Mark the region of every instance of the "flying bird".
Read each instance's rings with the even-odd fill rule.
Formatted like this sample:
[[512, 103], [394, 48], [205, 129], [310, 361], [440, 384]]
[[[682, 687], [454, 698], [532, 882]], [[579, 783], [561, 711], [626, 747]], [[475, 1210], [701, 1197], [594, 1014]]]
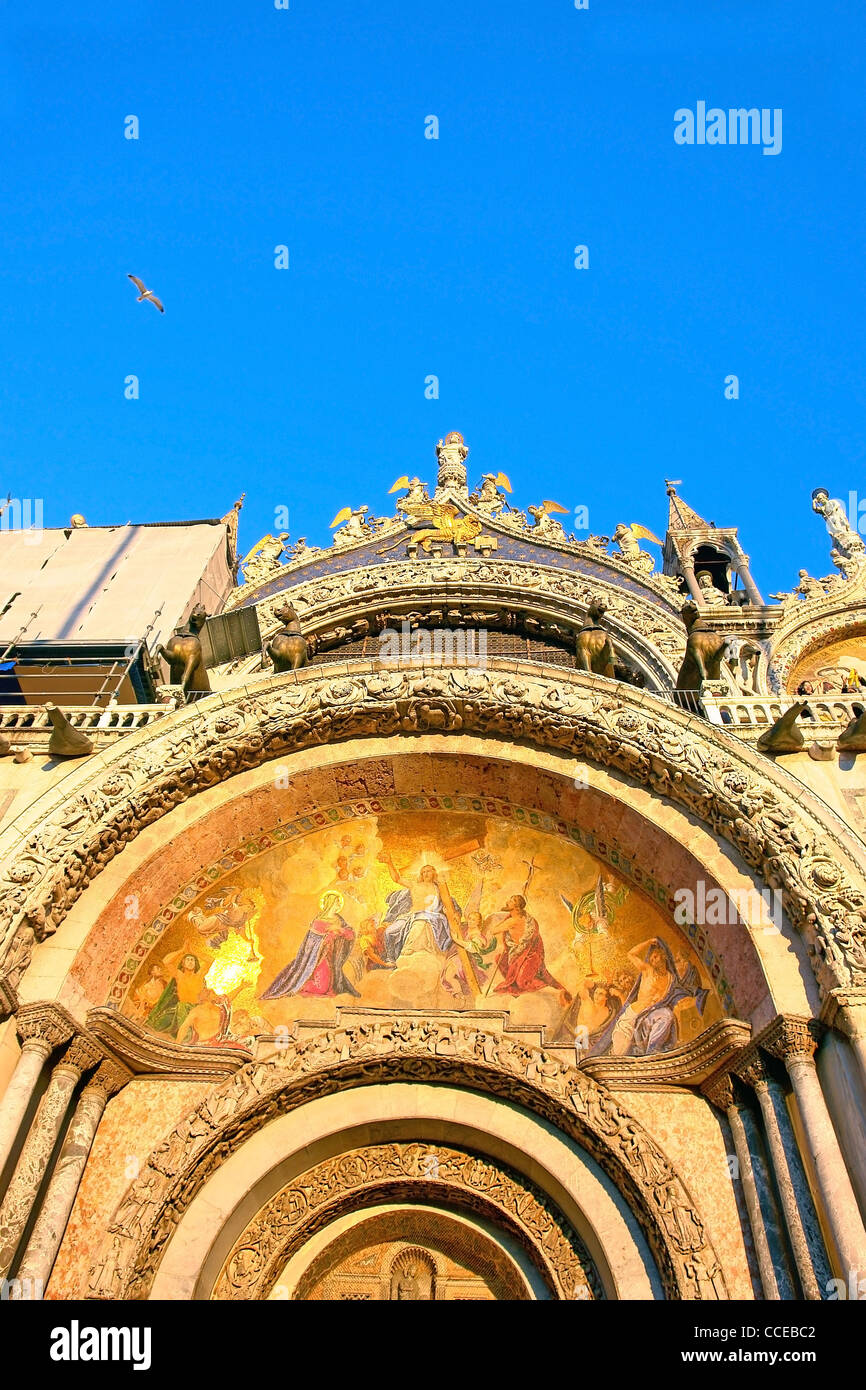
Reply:
[[164, 313], [164, 308], [162, 303], [144, 284], [139, 278], [129, 273], [128, 277], [140, 291], [137, 302], [148, 300], [156, 306], [161, 313]]

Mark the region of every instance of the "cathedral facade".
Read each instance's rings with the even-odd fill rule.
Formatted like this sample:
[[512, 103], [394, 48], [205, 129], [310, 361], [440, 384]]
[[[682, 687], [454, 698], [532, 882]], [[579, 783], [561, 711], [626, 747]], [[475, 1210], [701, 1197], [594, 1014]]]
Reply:
[[0, 532], [20, 587], [0, 618], [0, 1273], [11, 1298], [227, 1300], [822, 1300], [858, 1296], [866, 1257], [866, 550], [843, 505], [816, 487], [814, 524], [827, 526], [830, 573], [764, 598], [735, 528], [708, 523], [668, 484], [665, 535], [622, 521], [610, 536], [576, 537], [556, 502], [517, 508], [504, 472], [471, 483], [464, 438], [453, 432], [437, 444], [435, 484], [407, 474], [392, 486], [393, 515], [344, 508], [326, 548], [266, 535], [238, 565], [238, 505], [220, 520], [145, 528], [90, 528], [80, 516], [61, 532]]

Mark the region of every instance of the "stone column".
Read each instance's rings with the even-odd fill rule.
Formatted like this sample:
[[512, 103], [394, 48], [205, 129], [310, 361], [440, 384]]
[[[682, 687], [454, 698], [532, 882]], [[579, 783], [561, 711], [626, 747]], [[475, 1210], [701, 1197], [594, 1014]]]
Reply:
[[121, 1064], [107, 1060], [102, 1062], [81, 1094], [61, 1148], [57, 1162], [16, 1278], [19, 1287], [12, 1295], [14, 1299], [42, 1298], [53, 1267], [102, 1115], [108, 1100], [131, 1079], [131, 1075]]
[[740, 578], [747, 593], [750, 603], [756, 606], [764, 606], [764, 600], [751, 575], [749, 564], [749, 558], [742, 550], [737, 541], [733, 549], [732, 562], [733, 566]]
[[789, 1076], [811, 1156], [824, 1213], [841, 1265], [841, 1272], [847, 1280], [853, 1270], [857, 1281], [866, 1277], [866, 1233], [848, 1172], [819, 1081], [814, 1056], [821, 1033], [821, 1025], [808, 1018], [781, 1016], [757, 1039], [760, 1046], [783, 1061]]
[[691, 597], [698, 603], [699, 607], [703, 610], [706, 606], [702, 596], [700, 587], [697, 582], [695, 571], [694, 559], [690, 556], [681, 560], [684, 577]]
[[[729, 1073], [713, 1079], [701, 1088], [713, 1105], [724, 1112], [730, 1125], [750, 1227], [752, 1232], [764, 1298], [768, 1300], [792, 1299], [797, 1295], [788, 1276], [783, 1234], [779, 1227], [772, 1189], [762, 1156], [757, 1146], [754, 1122], [736, 1087], [735, 1079]], [[768, 1212], [766, 1218], [761, 1199], [762, 1195]]]
[[744, 1057], [735, 1062], [734, 1072], [754, 1090], [760, 1106], [770, 1159], [773, 1169], [792, 1250], [804, 1298], [811, 1301], [821, 1301], [821, 1294], [816, 1276], [811, 1252], [781, 1130], [771, 1087], [774, 1083], [766, 1062], [757, 1049], [749, 1048]]
[[52, 1005], [36, 1004], [20, 1008], [16, 1020], [17, 1031], [22, 1040], [22, 1050], [0, 1105], [0, 1173], [4, 1169], [15, 1144], [45, 1062], [55, 1048], [70, 1040], [74, 1032], [74, 1024], [62, 1011]]
[[91, 1069], [104, 1058], [104, 1054], [95, 1042], [79, 1034], [71, 1041], [59, 1062], [54, 1066], [48, 1088], [42, 1098], [0, 1209], [0, 1280], [8, 1275], [52, 1155], [72, 1095], [83, 1073]]

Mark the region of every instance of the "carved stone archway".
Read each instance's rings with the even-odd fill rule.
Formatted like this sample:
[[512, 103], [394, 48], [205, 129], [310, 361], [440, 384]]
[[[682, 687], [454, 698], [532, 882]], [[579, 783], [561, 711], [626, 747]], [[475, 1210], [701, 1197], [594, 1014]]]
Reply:
[[296, 1178], [266, 1204], [235, 1241], [211, 1295], [216, 1299], [266, 1299], [288, 1259], [319, 1230], [347, 1211], [361, 1210], [377, 1199], [436, 1202], [449, 1209], [471, 1211], [503, 1227], [526, 1250], [553, 1295], [560, 1299], [602, 1299], [602, 1283], [581, 1240], [533, 1183], [499, 1163], [494, 1164], [479, 1155], [440, 1145], [404, 1142], [372, 1145], [332, 1158]]
[[769, 676], [772, 689], [781, 692], [786, 691], [797, 666], [805, 657], [820, 652], [823, 648], [841, 640], [866, 634], [866, 603], [855, 606], [843, 586], [841, 594], [834, 592], [825, 597], [806, 601], [793, 607], [791, 612], [784, 616], [776, 635], [769, 667]]
[[415, 665], [391, 669], [366, 661], [349, 663], [337, 673], [319, 668], [261, 680], [195, 704], [92, 758], [31, 805], [0, 835], [0, 977], [10, 951], [22, 971], [36, 942], [53, 932], [92, 878], [144, 828], [197, 793], [248, 769], [309, 747], [366, 736], [403, 738], [419, 732], [478, 734], [566, 752], [625, 774], [633, 783], [682, 806], [737, 849], [751, 869], [782, 894], [783, 909], [806, 940], [822, 993], [866, 989], [866, 891], [862, 842], [813, 792], [722, 730], [643, 692], [581, 673], [495, 659], [483, 671], [462, 666], [426, 670]]
[[611, 1093], [584, 1072], [564, 1064], [545, 1051], [476, 1028], [397, 1015], [387, 1020], [331, 1030], [289, 1047], [267, 1062], [252, 1062], [209, 1093], [152, 1152], [146, 1166], [117, 1209], [92, 1270], [89, 1291], [92, 1298], [146, 1298], [165, 1249], [186, 1206], [223, 1159], [270, 1120], [328, 1093], [390, 1081], [441, 1081], [502, 1098], [543, 1118], [589, 1153], [619, 1189], [643, 1229], [668, 1297], [682, 1299], [727, 1298], [723, 1274], [703, 1221], [685, 1185], [659, 1146]]
[[[308, 637], [345, 625], [349, 642], [353, 625], [364, 616], [385, 612], [396, 614], [428, 605], [443, 611], [442, 625], [448, 628], [448, 607], [515, 612], [576, 631], [585, 624], [589, 603], [601, 597], [606, 605], [606, 619], [618, 650], [635, 662], [653, 688], [671, 688], [685, 648], [685, 632], [678, 612], [665, 598], [645, 595], [595, 577], [539, 564], [491, 558], [396, 563], [318, 577], [281, 590], [278, 598], [288, 597], [297, 609]], [[259, 619], [264, 641], [279, 628], [272, 599], [259, 607]], [[260, 668], [258, 655], [241, 664], [250, 673]], [[460, 594], [452, 588], [459, 574]]]

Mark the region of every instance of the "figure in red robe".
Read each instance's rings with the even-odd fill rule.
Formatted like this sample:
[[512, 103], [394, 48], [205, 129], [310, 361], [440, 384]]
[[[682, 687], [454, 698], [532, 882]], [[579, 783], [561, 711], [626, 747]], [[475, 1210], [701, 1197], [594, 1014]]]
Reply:
[[496, 963], [503, 976], [502, 982], [495, 987], [495, 993], [508, 993], [514, 996], [548, 987], [558, 989], [563, 1004], [570, 1003], [571, 995], [546, 969], [544, 946], [537, 921], [526, 912], [526, 901], [522, 895], [513, 895], [506, 904], [507, 919], [497, 924], [495, 931], [504, 945]]

